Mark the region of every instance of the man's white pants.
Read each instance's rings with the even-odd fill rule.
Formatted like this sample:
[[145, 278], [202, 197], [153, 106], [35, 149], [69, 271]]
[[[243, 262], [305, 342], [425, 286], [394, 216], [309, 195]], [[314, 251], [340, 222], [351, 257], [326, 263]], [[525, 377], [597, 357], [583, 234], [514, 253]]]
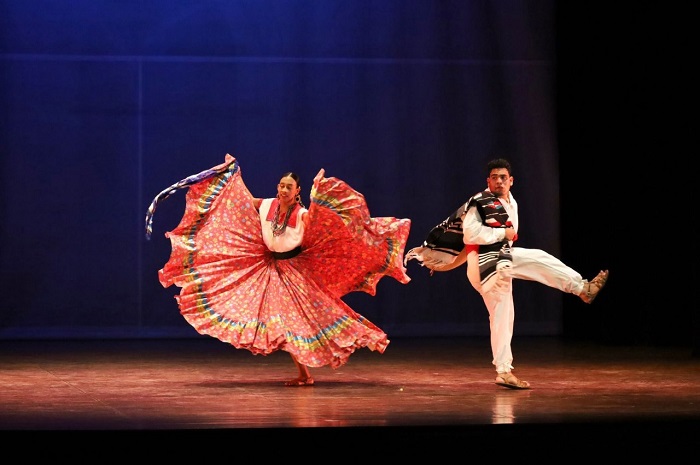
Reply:
[[512, 291], [512, 279], [519, 279], [535, 281], [564, 292], [580, 295], [586, 282], [579, 273], [566, 265], [560, 260], [543, 250], [511, 247], [512, 263], [499, 269], [496, 275], [482, 285], [479, 275], [478, 256], [476, 251], [470, 252], [467, 257], [467, 277], [474, 288], [481, 294], [489, 313], [490, 335], [494, 366], [499, 373], [510, 372], [513, 368], [512, 364], [513, 358], [511, 347], [515, 312]]

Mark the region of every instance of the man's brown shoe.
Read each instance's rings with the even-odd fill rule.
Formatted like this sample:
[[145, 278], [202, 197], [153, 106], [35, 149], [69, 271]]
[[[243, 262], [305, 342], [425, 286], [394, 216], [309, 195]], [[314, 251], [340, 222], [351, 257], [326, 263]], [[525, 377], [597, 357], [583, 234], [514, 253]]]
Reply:
[[607, 281], [609, 274], [609, 270], [601, 270], [595, 278], [585, 283], [583, 290], [579, 296], [584, 302], [588, 304], [592, 303], [602, 289], [605, 285]]
[[518, 379], [517, 377], [510, 372], [506, 373], [498, 373], [495, 382], [498, 385], [512, 389], [530, 389], [530, 384], [526, 381]]

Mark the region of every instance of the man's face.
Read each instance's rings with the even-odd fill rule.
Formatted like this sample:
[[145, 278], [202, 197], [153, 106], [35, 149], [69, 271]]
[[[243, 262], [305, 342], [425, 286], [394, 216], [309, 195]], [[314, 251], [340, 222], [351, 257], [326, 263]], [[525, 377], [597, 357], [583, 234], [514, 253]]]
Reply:
[[490, 191], [497, 196], [506, 196], [510, 190], [513, 183], [513, 177], [509, 175], [508, 170], [504, 168], [496, 168], [491, 171], [489, 176], [487, 179], [487, 184]]

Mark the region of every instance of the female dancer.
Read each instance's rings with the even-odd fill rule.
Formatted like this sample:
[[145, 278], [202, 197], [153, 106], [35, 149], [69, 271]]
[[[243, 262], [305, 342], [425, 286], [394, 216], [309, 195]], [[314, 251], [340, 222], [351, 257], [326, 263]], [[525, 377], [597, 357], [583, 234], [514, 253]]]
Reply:
[[243, 182], [238, 161], [228, 153], [223, 164], [184, 179], [162, 191], [150, 205], [146, 218], [147, 239], [151, 233], [151, 224], [157, 203], [180, 188], [188, 188], [184, 215], [179, 225], [164, 235], [171, 240], [172, 253], [169, 260], [159, 272], [159, 279], [164, 288], [174, 284], [181, 288], [177, 300], [181, 314], [197, 331], [256, 354], [267, 355], [281, 349], [289, 353], [298, 369], [298, 377], [284, 383], [288, 386], [310, 386], [315, 383], [308, 368], [329, 365], [334, 369], [344, 365], [355, 350], [364, 347], [383, 353], [389, 342], [387, 335], [378, 327], [348, 306], [341, 298], [353, 290], [375, 295], [377, 282], [386, 275], [404, 284], [410, 281], [403, 263], [403, 254], [411, 223], [409, 219], [370, 216], [364, 196], [337, 178], [325, 178], [323, 168], [314, 178], [308, 211], [301, 201], [299, 177], [286, 172], [279, 181], [276, 198], [257, 198], [252, 196]]

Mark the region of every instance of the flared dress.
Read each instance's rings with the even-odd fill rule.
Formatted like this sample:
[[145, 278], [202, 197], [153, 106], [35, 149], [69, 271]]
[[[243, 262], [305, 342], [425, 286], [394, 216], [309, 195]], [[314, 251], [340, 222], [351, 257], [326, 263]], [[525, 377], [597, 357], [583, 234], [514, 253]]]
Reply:
[[279, 350], [289, 352], [301, 363], [310, 367], [330, 366], [334, 368], [344, 365], [355, 350], [365, 348], [383, 353], [389, 343], [387, 334], [340, 299], [354, 290], [375, 296], [377, 283], [386, 275], [406, 285], [410, 280], [403, 262], [403, 255], [411, 224], [411, 220], [391, 217], [371, 217], [364, 196], [339, 179], [323, 177], [322, 170], [315, 179], [311, 190], [309, 211], [310, 223], [304, 234], [300, 254], [288, 259], [276, 259], [263, 241], [260, 216], [253, 203], [253, 197], [243, 182], [239, 162], [227, 153], [225, 163], [184, 179], [161, 192], [153, 201], [146, 216], [146, 231], [149, 238], [156, 204], [180, 188], [187, 188], [185, 212], [178, 226], [164, 235], [171, 240], [171, 256], [157, 276], [164, 287], [175, 285], [182, 289], [175, 297], [181, 314], [200, 334], [208, 335], [254, 354], [267, 355]]

